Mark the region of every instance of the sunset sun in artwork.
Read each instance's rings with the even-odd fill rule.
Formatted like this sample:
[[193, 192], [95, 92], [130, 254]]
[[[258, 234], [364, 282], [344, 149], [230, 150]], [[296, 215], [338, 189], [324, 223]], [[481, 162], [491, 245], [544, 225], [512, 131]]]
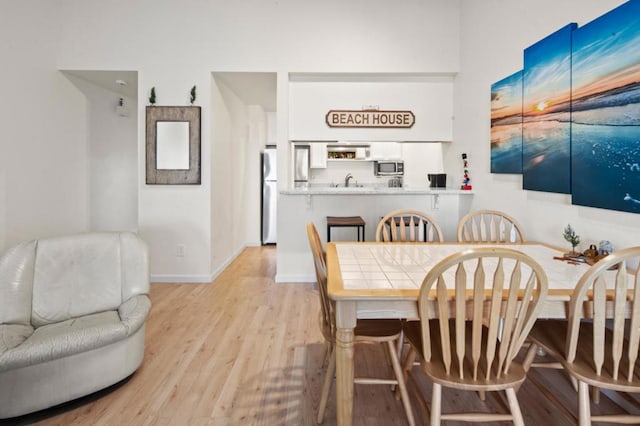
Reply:
[[539, 103], [535, 104], [534, 109], [537, 111], [541, 112], [545, 110], [549, 105], [549, 102], [547, 101], [540, 101]]

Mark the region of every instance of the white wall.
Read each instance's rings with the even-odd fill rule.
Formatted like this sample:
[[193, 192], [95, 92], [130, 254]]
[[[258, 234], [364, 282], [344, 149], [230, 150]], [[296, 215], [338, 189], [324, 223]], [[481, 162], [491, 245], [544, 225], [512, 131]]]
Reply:
[[[197, 105], [202, 105], [202, 185], [193, 186], [144, 185], [144, 172], [138, 175], [138, 229], [151, 248], [151, 275], [168, 279], [205, 280], [228, 260], [222, 246], [239, 249], [237, 235], [227, 240], [217, 233], [218, 219], [232, 218], [234, 226], [243, 226], [250, 218], [227, 212], [225, 201], [234, 201], [221, 185], [230, 157], [215, 154], [232, 152], [231, 140], [216, 139], [215, 105], [212, 71], [274, 71], [278, 73], [278, 140], [280, 165], [286, 178], [288, 93], [287, 86], [289, 72], [395, 73], [450, 73], [459, 70], [459, 0], [408, 0], [399, 5], [385, 0], [301, 2], [295, 0], [228, 2], [198, 2], [187, 6], [171, 0], [137, 0], [115, 6], [111, 3], [94, 0], [29, 1], [4, 0], [0, 20], [1, 53], [6, 66], [0, 69], [0, 80], [5, 101], [0, 107], [0, 158], [6, 201], [0, 208], [4, 222], [0, 240], [9, 244], [33, 237], [88, 229], [86, 104], [84, 100], [57, 69], [93, 70], [124, 69], [138, 71], [138, 171], [144, 171], [144, 109], [151, 87], [156, 86], [158, 105], [187, 105], [191, 86], [198, 86]], [[285, 212], [277, 219], [281, 231], [295, 212]], [[176, 247], [185, 245], [185, 257], [176, 257]]]
[[[87, 99], [88, 154], [88, 181], [87, 196], [89, 215], [88, 230], [95, 231], [137, 230], [138, 210], [137, 180], [138, 176], [137, 123], [137, 100], [112, 92], [73, 75], [65, 74], [68, 79], [76, 86]], [[121, 116], [116, 111], [116, 107], [121, 97], [127, 109], [132, 113], [128, 116]]]
[[[452, 137], [453, 91], [452, 77], [439, 76], [423, 77], [416, 81], [409, 78], [405, 81], [401, 78], [391, 82], [383, 77], [378, 77], [383, 81], [375, 81], [376, 76], [370, 76], [353, 81], [347, 76], [344, 81], [291, 81], [290, 88], [289, 138], [293, 140], [413, 141], [450, 141]], [[415, 117], [415, 122], [411, 128], [350, 128], [330, 127], [326, 124], [325, 117], [329, 110], [360, 110], [373, 107], [382, 110], [411, 110]]]
[[0, 253], [19, 242], [36, 238], [86, 230], [88, 222], [87, 183], [86, 100], [58, 70], [56, 54], [59, 50], [60, 4], [45, 1], [39, 2], [3, 1], [0, 16], [0, 55], [3, 65], [0, 69], [0, 92], [3, 100], [0, 104]]
[[462, 9], [461, 38], [461, 71], [456, 80], [454, 143], [446, 151], [446, 169], [448, 173], [462, 175], [460, 154], [465, 151], [468, 155], [473, 187], [476, 193], [473, 199], [472, 209], [493, 208], [506, 211], [523, 223], [528, 239], [553, 243], [562, 247], [569, 247], [562, 237], [562, 229], [570, 222], [582, 239], [581, 250], [590, 244], [607, 238], [618, 248], [639, 244], [640, 215], [571, 205], [571, 196], [522, 190], [522, 177], [518, 175], [506, 175], [490, 174], [490, 155], [489, 151], [490, 131], [490, 85], [523, 67], [523, 49], [572, 21], [582, 25], [623, 3], [619, 0], [571, 0], [559, 2], [550, 0], [530, 1], [496, 0], [478, 2], [473, 0], [464, 0]]
[[[216, 219], [233, 219], [234, 227], [251, 219], [226, 212], [226, 201], [234, 201], [222, 186], [229, 157], [216, 154], [233, 152], [232, 140], [217, 139], [218, 123], [212, 113], [217, 103], [211, 71], [255, 71], [272, 70], [278, 73], [277, 138], [282, 186], [288, 180], [288, 75], [297, 73], [459, 73], [454, 84], [454, 143], [442, 146], [449, 182], [461, 175], [460, 153], [468, 152], [474, 190], [474, 208], [494, 207], [508, 211], [524, 223], [530, 238], [563, 244], [561, 229], [570, 221], [586, 242], [609, 238], [619, 247], [638, 243], [634, 239], [640, 220], [637, 215], [570, 205], [569, 196], [521, 191], [521, 177], [489, 174], [489, 90], [492, 83], [522, 67], [522, 49], [571, 21], [584, 24], [623, 2], [619, 0], [526, 1], [522, 0], [407, 0], [400, 5], [384, 0], [301, 2], [295, 0], [228, 2], [198, 2], [187, 7], [172, 0], [138, 0], [117, 5], [96, 0], [29, 1], [4, 0], [0, 17], [0, 53], [6, 66], [0, 68], [0, 88], [4, 101], [0, 106], [0, 250], [30, 238], [87, 230], [89, 225], [87, 103], [58, 69], [123, 69], [139, 71], [138, 134], [138, 171], [144, 170], [144, 107], [150, 88], [155, 85], [160, 105], [187, 105], [190, 87], [198, 85], [197, 104], [202, 106], [202, 186], [175, 187], [144, 185], [144, 173], [138, 175], [138, 228], [151, 247], [151, 268], [153, 275], [205, 281], [229, 259], [224, 256], [252, 237], [219, 238]], [[299, 229], [286, 229], [296, 212], [283, 210], [277, 221], [280, 231], [300, 234]], [[185, 244], [185, 258], [176, 258], [176, 245]], [[278, 257], [278, 268], [288, 268], [292, 261]], [[243, 159], [251, 157], [245, 146]]]
[[[203, 158], [211, 158], [211, 164], [203, 164], [203, 184], [198, 188], [155, 188], [139, 184], [139, 227], [152, 248], [152, 273], [166, 276], [186, 274], [201, 277], [214, 271], [225, 262], [222, 253], [212, 246], [216, 243], [234, 245], [234, 240], [220, 240], [210, 218], [228, 218], [223, 202], [229, 200], [215, 186], [217, 170], [224, 170], [228, 157], [215, 156], [211, 132], [217, 123], [211, 123], [207, 110], [212, 106], [210, 71], [253, 71], [274, 70], [279, 73], [298, 72], [448, 72], [457, 70], [459, 58], [457, 54], [459, 2], [446, 0], [415, 0], [404, 2], [402, 7], [382, 0], [347, 3], [336, 0], [312, 3], [287, 0], [276, 3], [253, 0], [241, 3], [201, 2], [189, 8], [171, 1], [134, 1], [119, 9], [98, 1], [67, 0], [63, 5], [61, 28], [62, 35], [58, 61], [63, 68], [131, 69], [139, 71], [140, 98], [145, 100], [152, 85], [156, 87], [159, 104], [185, 104], [190, 86], [196, 84], [200, 94], [197, 103], [203, 106]], [[286, 126], [282, 126], [279, 106], [278, 111], [278, 144], [286, 139]], [[186, 245], [185, 258], [175, 259], [176, 244]], [[248, 219], [241, 215], [233, 215], [234, 223], [244, 224]], [[286, 93], [279, 80], [278, 95]], [[139, 129], [139, 140], [143, 141], [144, 131]], [[144, 119], [140, 106], [139, 119]], [[285, 158], [289, 148], [283, 147]]]

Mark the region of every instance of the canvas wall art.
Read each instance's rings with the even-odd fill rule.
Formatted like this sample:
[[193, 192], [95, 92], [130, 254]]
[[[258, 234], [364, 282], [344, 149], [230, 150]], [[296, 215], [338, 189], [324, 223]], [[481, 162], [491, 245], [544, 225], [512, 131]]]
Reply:
[[495, 83], [491, 87], [491, 173], [522, 173], [522, 70], [521, 70]]
[[577, 25], [571, 23], [524, 50], [523, 91], [523, 189], [560, 193], [570, 193], [571, 188], [570, 129], [571, 67], [571, 35]]
[[573, 33], [572, 73], [572, 189], [572, 204], [640, 213], [640, 1], [630, 1], [580, 28]]

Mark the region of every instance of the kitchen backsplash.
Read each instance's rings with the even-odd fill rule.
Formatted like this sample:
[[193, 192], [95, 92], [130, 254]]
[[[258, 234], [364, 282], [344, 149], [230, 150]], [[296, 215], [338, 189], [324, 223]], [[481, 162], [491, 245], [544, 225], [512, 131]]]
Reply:
[[[405, 165], [405, 172], [402, 183], [406, 186], [415, 188], [422, 187], [428, 187], [427, 173], [444, 173], [443, 167], [442, 144], [438, 143], [402, 143], [402, 155]], [[369, 185], [386, 185], [391, 177], [378, 177], [373, 174], [373, 161], [350, 161], [341, 160], [337, 161], [328, 161], [326, 169], [310, 169], [310, 184], [344, 184], [345, 176], [350, 173], [353, 177], [351, 184], [355, 183]]]

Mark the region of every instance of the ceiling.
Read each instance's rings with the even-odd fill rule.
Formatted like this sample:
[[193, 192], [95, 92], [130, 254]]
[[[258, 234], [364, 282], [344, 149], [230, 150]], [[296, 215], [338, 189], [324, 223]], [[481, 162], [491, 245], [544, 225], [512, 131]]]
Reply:
[[276, 96], [277, 80], [275, 72], [214, 72], [213, 76], [215, 80], [221, 82], [231, 90], [247, 105], [260, 105], [267, 112], [276, 112]]
[[87, 81], [112, 92], [128, 97], [136, 99], [138, 95], [138, 80], [137, 71], [117, 71], [95, 70], [64, 70], [63, 72], [77, 77]]

